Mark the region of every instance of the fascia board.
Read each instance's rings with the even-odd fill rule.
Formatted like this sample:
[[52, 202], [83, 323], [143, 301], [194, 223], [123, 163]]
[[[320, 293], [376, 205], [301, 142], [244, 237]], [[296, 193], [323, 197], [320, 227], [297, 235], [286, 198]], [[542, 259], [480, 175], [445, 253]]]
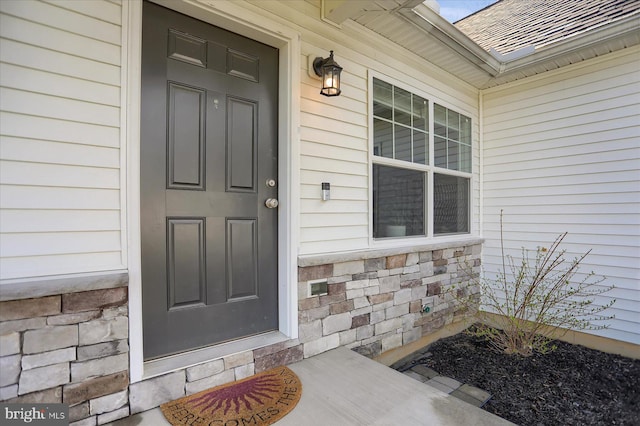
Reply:
[[399, 12], [403, 17], [442, 42], [450, 48], [458, 53], [491, 76], [495, 76], [499, 74], [501, 67], [501, 62], [488, 52], [483, 49], [467, 36], [437, 13], [425, 5], [421, 4], [412, 9], [401, 9]]

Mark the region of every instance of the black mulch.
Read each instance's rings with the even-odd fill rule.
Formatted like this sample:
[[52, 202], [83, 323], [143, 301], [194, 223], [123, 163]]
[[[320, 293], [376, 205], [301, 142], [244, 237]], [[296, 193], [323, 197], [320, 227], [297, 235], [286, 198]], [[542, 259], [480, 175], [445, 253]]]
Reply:
[[464, 333], [438, 341], [391, 367], [403, 371], [417, 364], [425, 365], [443, 375], [488, 391], [493, 396], [483, 408], [488, 411], [519, 425], [640, 425], [640, 361], [562, 342], [555, 342], [557, 349], [547, 355], [535, 354], [527, 358], [500, 353], [490, 348], [487, 342]]

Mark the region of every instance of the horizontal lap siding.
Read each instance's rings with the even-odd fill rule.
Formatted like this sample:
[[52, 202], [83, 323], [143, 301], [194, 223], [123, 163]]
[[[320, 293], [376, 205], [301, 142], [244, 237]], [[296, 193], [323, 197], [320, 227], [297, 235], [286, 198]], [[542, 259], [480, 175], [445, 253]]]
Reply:
[[500, 210], [504, 209], [504, 234], [505, 246], [509, 253], [518, 254], [522, 246], [533, 249], [539, 246], [548, 246], [561, 232], [569, 232], [564, 245], [570, 259], [592, 249], [580, 270], [585, 273], [592, 271], [607, 277], [605, 284], [616, 285], [615, 289], [600, 298], [596, 303], [605, 303], [613, 298], [618, 300], [610, 312], [616, 316], [609, 329], [593, 333], [640, 344], [640, 216], [640, 74], [637, 70], [640, 49], [634, 48], [539, 78], [504, 88], [492, 89], [484, 93], [484, 235], [486, 239], [483, 262], [489, 274], [500, 267]]
[[[338, 43], [331, 41], [337, 28], [319, 21], [320, 11], [308, 2], [287, 3], [288, 17], [293, 28], [302, 34], [300, 102], [301, 109], [300, 122], [300, 243], [299, 254], [312, 254], [366, 249], [370, 247], [370, 199], [372, 192], [369, 186], [370, 165], [369, 160], [368, 71], [373, 70], [388, 76], [392, 79], [426, 94], [431, 101], [434, 96], [452, 108], [471, 112], [475, 115], [477, 111], [477, 93], [467, 87], [462, 89], [449, 87], [438, 80], [443, 74], [425, 74], [423, 70], [410, 69], [407, 64], [387, 54], [387, 41], [369, 32], [366, 39], [360, 34], [351, 34], [345, 27]], [[342, 95], [330, 98], [320, 95], [320, 80], [308, 76], [308, 55], [327, 55], [330, 49], [334, 49], [335, 59], [342, 67]], [[473, 217], [477, 224], [479, 213], [479, 186], [476, 179], [473, 189]], [[321, 182], [331, 183], [331, 201], [321, 201]], [[258, 2], [254, 5], [267, 8], [273, 7], [273, 12], [284, 17], [277, 5]], [[478, 171], [479, 152], [476, 145], [473, 152], [474, 172]], [[474, 141], [477, 141], [477, 119], [474, 115]]]
[[121, 208], [120, 111], [121, 6], [117, 2], [97, 1], [39, 1], [25, 0], [0, 2], [0, 74], [1, 78], [0, 97], [0, 257], [0, 277], [5, 279], [117, 269], [123, 267]]
[[[354, 68], [362, 69], [356, 66], [349, 67], [347, 59], [340, 58], [339, 62], [344, 68], [342, 75], [342, 96], [330, 98], [319, 95], [319, 81], [308, 76], [306, 54], [301, 61], [301, 132], [300, 153], [301, 183], [300, 194], [301, 220], [300, 238], [302, 253], [347, 250], [365, 247], [368, 243], [368, 165], [366, 76], [353, 74]], [[320, 200], [321, 182], [329, 182], [331, 186], [331, 200], [326, 202]], [[323, 50], [303, 43], [303, 52], [319, 52]]]

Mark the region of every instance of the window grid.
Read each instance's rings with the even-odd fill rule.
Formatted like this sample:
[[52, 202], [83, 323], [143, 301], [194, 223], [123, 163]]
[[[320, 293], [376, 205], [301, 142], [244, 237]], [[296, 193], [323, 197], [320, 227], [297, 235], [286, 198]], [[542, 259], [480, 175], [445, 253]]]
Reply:
[[[421, 236], [428, 237], [443, 235], [469, 233], [471, 221], [471, 155], [472, 151], [471, 118], [420, 96], [373, 77], [373, 104], [372, 117], [374, 121], [373, 137], [374, 149], [372, 160], [374, 172], [373, 193], [373, 238]], [[401, 170], [422, 170], [425, 184], [421, 202], [413, 203], [413, 212], [397, 212], [407, 208], [406, 196], [402, 198], [403, 184], [396, 184], [398, 191], [389, 191], [389, 185], [381, 179], [380, 166], [387, 166], [397, 170], [401, 175]], [[409, 157], [401, 158], [398, 148], [397, 128], [409, 131], [410, 151]], [[406, 229], [405, 234], [386, 234], [382, 230], [387, 223], [403, 224]], [[425, 138], [424, 160], [416, 161], [416, 142], [421, 137]], [[410, 101], [404, 103], [404, 112], [399, 106], [398, 92]], [[421, 101], [422, 111], [416, 114], [416, 100]], [[443, 152], [438, 153], [436, 143], [439, 137]], [[379, 97], [381, 88], [386, 89], [386, 99]], [[385, 142], [391, 143], [391, 151], [382, 149]], [[423, 128], [416, 124], [417, 119], [425, 120]], [[383, 128], [375, 122], [385, 124], [387, 132], [379, 132]], [[417, 224], [416, 217], [421, 215], [422, 222]]]
[[434, 165], [438, 167], [466, 172], [471, 172], [471, 122], [470, 118], [463, 115], [438, 104], [434, 104]]
[[[428, 100], [396, 86], [374, 78], [374, 91], [388, 89], [387, 100], [382, 97], [376, 98], [374, 93], [374, 128], [379, 129], [385, 128], [379, 123], [387, 123], [386, 132], [390, 133], [391, 150], [387, 147], [374, 141], [374, 155], [389, 158], [425, 165], [429, 165], [429, 104]], [[408, 156], [403, 155], [399, 148], [401, 144], [399, 136], [404, 134], [407, 141]], [[399, 95], [403, 95], [409, 99], [403, 106]], [[422, 148], [418, 149], [418, 144], [422, 144]], [[385, 134], [382, 130], [376, 133]], [[377, 108], [380, 112], [376, 113]]]

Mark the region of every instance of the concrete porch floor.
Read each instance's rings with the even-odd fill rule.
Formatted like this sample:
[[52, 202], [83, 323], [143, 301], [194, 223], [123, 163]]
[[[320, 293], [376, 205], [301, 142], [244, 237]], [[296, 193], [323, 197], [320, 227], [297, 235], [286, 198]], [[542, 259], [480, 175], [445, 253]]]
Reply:
[[[407, 425], [448, 425], [452, 426], [469, 425], [512, 425], [512, 423], [478, 408], [345, 348], [341, 347], [288, 366], [299, 376], [303, 386], [302, 396], [296, 408], [276, 424], [280, 426], [332, 426]], [[169, 425], [158, 408], [114, 422], [113, 426], [151, 425], [156, 426]]]

